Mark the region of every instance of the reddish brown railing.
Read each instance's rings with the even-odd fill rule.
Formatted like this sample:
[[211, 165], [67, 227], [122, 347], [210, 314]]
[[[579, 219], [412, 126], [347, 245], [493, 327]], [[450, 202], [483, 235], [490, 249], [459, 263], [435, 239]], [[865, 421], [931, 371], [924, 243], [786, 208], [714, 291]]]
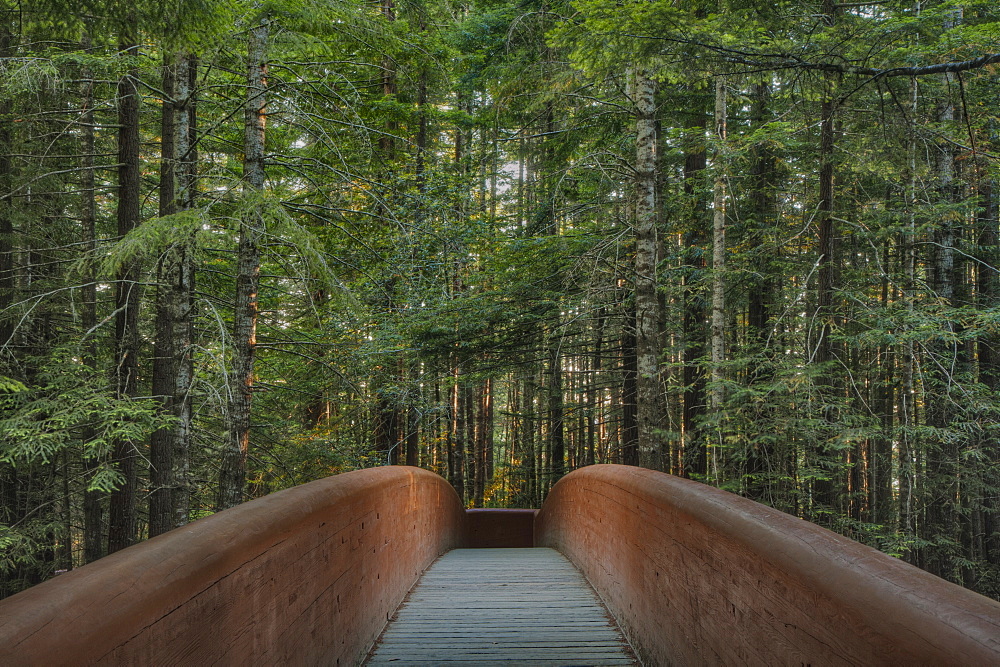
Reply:
[[557, 547], [581, 569], [604, 599], [646, 665], [800, 665], [852, 664], [865, 665], [1000, 665], [1000, 603], [983, 597], [822, 528], [717, 489], [661, 473], [631, 467], [602, 465], [576, 470], [555, 485], [535, 522], [535, 545]]
[[110, 556], [0, 602], [0, 665], [211, 665], [354, 665], [361, 661], [406, 593], [430, 561], [464, 540], [464, 511], [453, 488], [441, 477], [416, 468], [388, 467], [343, 474], [277, 493], [206, 518]]
[[463, 510], [453, 489], [441, 477], [415, 468], [389, 467], [349, 473], [281, 492], [199, 521], [113, 555], [0, 602], [0, 665], [77, 665], [106, 664], [357, 665], [420, 573], [439, 553], [456, 546], [530, 546], [553, 546], [579, 566], [610, 607], [646, 665], [753, 664], [919, 664], [1000, 665], [1000, 605], [821, 528], [716, 489], [648, 470], [619, 466], [591, 466], [568, 475], [554, 487], [541, 511]]

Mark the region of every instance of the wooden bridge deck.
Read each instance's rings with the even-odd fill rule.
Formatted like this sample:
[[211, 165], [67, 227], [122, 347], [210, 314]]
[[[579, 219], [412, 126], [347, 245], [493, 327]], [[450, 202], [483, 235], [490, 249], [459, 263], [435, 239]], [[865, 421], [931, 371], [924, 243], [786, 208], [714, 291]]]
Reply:
[[622, 634], [584, 578], [566, 558], [554, 550], [542, 548], [517, 549], [456, 549], [442, 556], [425, 573], [396, 612], [365, 665], [461, 665], [465, 664], [568, 665], [638, 665]]

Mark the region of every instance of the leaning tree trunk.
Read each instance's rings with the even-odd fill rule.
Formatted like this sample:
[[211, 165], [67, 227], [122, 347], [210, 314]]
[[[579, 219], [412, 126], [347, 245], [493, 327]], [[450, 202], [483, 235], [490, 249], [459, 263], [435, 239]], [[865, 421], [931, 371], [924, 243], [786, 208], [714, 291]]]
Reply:
[[[252, 392], [257, 320], [259, 309], [258, 293], [260, 277], [261, 245], [266, 225], [257, 206], [248, 206], [241, 220], [234, 305], [233, 369], [229, 401], [229, 440], [223, 454], [216, 505], [219, 510], [237, 505], [243, 500], [246, 477], [246, 463], [250, 437]], [[247, 99], [245, 104], [244, 167], [243, 175], [245, 192], [248, 198], [253, 198], [264, 189], [265, 177], [265, 134], [267, 54], [270, 21], [264, 16], [250, 31], [248, 41]]]

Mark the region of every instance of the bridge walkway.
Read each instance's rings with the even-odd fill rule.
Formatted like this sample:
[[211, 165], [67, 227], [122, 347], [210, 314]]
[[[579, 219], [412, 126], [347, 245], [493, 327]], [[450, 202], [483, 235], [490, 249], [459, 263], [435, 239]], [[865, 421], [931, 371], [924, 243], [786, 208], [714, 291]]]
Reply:
[[465, 664], [568, 665], [638, 665], [620, 630], [582, 574], [561, 553], [549, 548], [495, 549], [454, 549], [443, 556], [428, 569], [397, 610], [366, 664], [372, 667], [388, 665], [461, 665]]

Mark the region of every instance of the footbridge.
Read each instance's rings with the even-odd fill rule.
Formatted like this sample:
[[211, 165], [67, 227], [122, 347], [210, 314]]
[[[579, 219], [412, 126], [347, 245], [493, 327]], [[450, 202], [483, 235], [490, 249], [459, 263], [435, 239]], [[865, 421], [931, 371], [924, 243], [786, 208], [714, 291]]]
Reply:
[[[540, 510], [465, 510], [447, 481], [423, 469], [395, 466], [347, 473], [279, 492], [197, 521], [73, 571], [0, 602], [0, 665], [308, 665], [411, 664], [880, 665], [1000, 665], [1000, 604], [831, 532], [724, 491], [657, 472], [624, 466], [597, 465], [575, 471], [558, 482]], [[447, 645], [460, 647], [452, 658], [436, 652]]]

